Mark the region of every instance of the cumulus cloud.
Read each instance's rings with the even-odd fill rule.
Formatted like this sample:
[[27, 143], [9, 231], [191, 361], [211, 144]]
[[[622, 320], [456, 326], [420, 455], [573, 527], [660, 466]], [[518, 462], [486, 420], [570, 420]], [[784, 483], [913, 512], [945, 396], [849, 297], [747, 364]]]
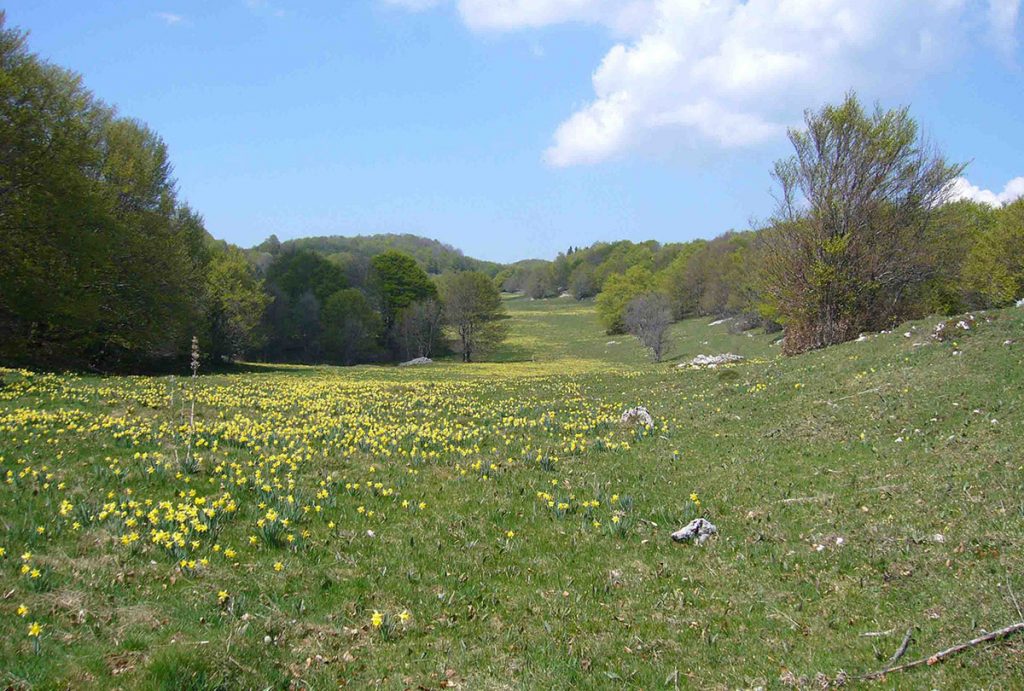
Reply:
[[1011, 179], [1004, 187], [1002, 191], [997, 193], [990, 190], [981, 188], [971, 183], [964, 177], [957, 178], [952, 185], [950, 201], [968, 200], [983, 203], [995, 207], [999, 207], [1009, 204], [1018, 199], [1024, 197], [1024, 176]]
[[[514, 31], [570, 22], [600, 24], [617, 38], [591, 77], [595, 97], [558, 125], [544, 158], [554, 166], [596, 163], [634, 150], [678, 142], [722, 148], [750, 147], [781, 136], [788, 126], [800, 123], [803, 108], [835, 100], [852, 88], [869, 98], [900, 97], [918, 80], [951, 64], [966, 50], [993, 35], [1002, 47], [1013, 43], [1022, 0], [786, 0], [448, 0], [455, 3], [464, 24], [477, 31]], [[445, 0], [384, 0], [393, 4], [438, 5]]]
[[780, 137], [788, 126], [798, 123], [803, 108], [839, 98], [852, 87], [874, 96], [898, 94], [921, 75], [942, 66], [965, 34], [968, 17], [961, 2], [860, 0], [720, 0], [714, 3], [695, 0], [660, 0], [653, 25], [634, 41], [611, 48], [592, 78], [596, 99], [558, 126], [545, 159], [557, 166], [596, 162], [654, 142], [677, 137], [697, 146], [711, 145], [723, 148], [747, 147]]

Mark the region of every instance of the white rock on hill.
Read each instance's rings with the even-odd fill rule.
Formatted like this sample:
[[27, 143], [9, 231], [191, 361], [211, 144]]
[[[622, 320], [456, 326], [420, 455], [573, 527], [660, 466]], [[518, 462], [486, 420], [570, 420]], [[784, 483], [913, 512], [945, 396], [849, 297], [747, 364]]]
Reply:
[[425, 357], [420, 357], [404, 362], [403, 362], [398, 365], [399, 367], [414, 366], [432, 364], [432, 359]]
[[640, 424], [646, 427], [653, 427], [653, 419], [646, 407], [642, 406], [638, 406], [627, 410], [622, 413], [621, 420], [622, 424]]
[[712, 535], [717, 534], [718, 530], [715, 525], [703, 518], [696, 518], [683, 528], [671, 534], [671, 540], [678, 542], [696, 541], [697, 545], [703, 545]]
[[736, 363], [746, 359], [742, 356], [731, 353], [717, 355], [706, 355], [702, 354], [697, 356], [687, 363], [683, 363], [677, 366], [682, 368], [689, 367], [704, 367], [713, 368], [720, 365]]

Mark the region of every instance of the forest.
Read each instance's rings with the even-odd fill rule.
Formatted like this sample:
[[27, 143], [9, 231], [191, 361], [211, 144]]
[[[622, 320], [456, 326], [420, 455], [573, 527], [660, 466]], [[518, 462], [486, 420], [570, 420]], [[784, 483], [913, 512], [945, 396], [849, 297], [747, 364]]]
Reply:
[[[523, 293], [534, 299], [593, 299], [609, 335], [694, 316], [733, 317], [733, 328], [785, 331], [784, 351], [790, 354], [837, 343], [931, 313], [949, 314], [1014, 303], [1024, 292], [1024, 199], [999, 207], [951, 199], [952, 185], [965, 166], [946, 161], [934, 144], [924, 139], [908, 109], [867, 109], [852, 92], [842, 103], [806, 112], [806, 129], [790, 131], [794, 155], [775, 164], [778, 209], [757, 228], [727, 231], [715, 238], [671, 243], [622, 241], [569, 248], [552, 261], [533, 259], [505, 265], [473, 259], [443, 243], [409, 235], [304, 238], [282, 242], [275, 236], [248, 250], [213, 238], [200, 213], [179, 197], [168, 148], [156, 132], [98, 99], [75, 73], [45, 61], [28, 49], [24, 32], [5, 27], [0, 30], [0, 109], [0, 217], [6, 240], [0, 244], [0, 358], [15, 365], [100, 371], [138, 371], [181, 366], [189, 357], [192, 337], [198, 338], [204, 358], [217, 366], [237, 360], [348, 364], [400, 361], [444, 351], [484, 354], [502, 339], [503, 308], [497, 292]], [[692, 234], [680, 218], [680, 233]]]

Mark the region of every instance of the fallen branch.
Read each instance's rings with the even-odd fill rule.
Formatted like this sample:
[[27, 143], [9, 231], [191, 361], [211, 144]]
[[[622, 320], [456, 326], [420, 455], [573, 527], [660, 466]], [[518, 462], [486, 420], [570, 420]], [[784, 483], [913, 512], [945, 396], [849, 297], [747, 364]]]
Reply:
[[889, 660], [887, 664], [890, 666], [896, 663], [900, 659], [901, 659], [906, 652], [912, 639], [913, 627], [909, 627], [899, 648]]
[[777, 503], [786, 504], [806, 503], [827, 501], [834, 498], [834, 494], [823, 494], [824, 495], [794, 497], [778, 500]]
[[984, 643], [1004, 638], [1024, 630], [1024, 621], [1022, 621], [976, 638], [969, 641], [938, 652], [928, 657], [894, 667], [890, 667], [859, 677], [863, 679], [876, 679], [881, 678], [890, 673], [903, 671], [923, 665], [933, 665], [964, 651]]

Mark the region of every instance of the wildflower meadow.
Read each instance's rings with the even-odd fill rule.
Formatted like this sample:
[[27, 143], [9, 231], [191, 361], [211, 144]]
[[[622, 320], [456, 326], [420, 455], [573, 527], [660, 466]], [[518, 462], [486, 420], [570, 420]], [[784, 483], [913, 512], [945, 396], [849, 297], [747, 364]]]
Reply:
[[[189, 376], [97, 377], [4, 370], [0, 399], [0, 666], [6, 686], [208, 688], [367, 686], [461, 688], [604, 686], [733, 688], [849, 679], [883, 665], [909, 627], [919, 654], [1015, 618], [1021, 580], [1022, 472], [1018, 455], [1021, 353], [1008, 336], [1024, 322], [1019, 310], [993, 312], [960, 340], [931, 338], [929, 323], [811, 355], [781, 360], [767, 336], [736, 335], [696, 320], [677, 325], [670, 362], [647, 365], [636, 343], [607, 344], [587, 304], [566, 309], [511, 301], [514, 333], [499, 362], [473, 365], [440, 362], [423, 368], [255, 366], [238, 373]], [[922, 670], [902, 683], [947, 686], [996, 681], [1013, 687], [1024, 675], [1019, 650], [1009, 643]], [[710, 341], [750, 356], [744, 363], [706, 371], [675, 367]], [[701, 547], [671, 543], [667, 534], [697, 516], [715, 521], [721, 533]], [[621, 411], [639, 403], [651, 410], [653, 425], [623, 425]]]

